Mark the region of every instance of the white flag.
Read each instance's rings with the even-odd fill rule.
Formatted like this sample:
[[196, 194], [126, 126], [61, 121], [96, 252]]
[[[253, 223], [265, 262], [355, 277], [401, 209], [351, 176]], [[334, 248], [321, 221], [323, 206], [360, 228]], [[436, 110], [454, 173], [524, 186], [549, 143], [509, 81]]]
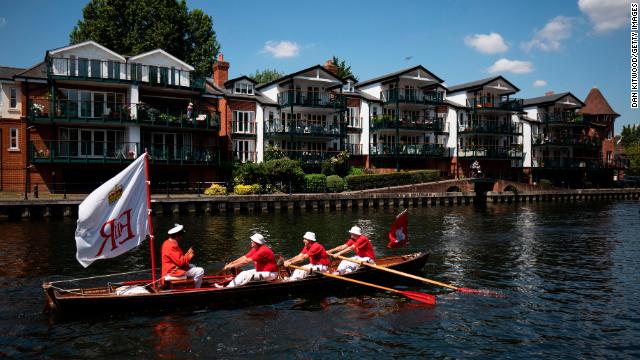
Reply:
[[144, 153], [124, 170], [92, 192], [79, 206], [79, 212], [75, 237], [77, 248], [77, 259], [85, 268], [98, 259], [116, 257], [139, 245], [146, 237], [148, 229], [148, 219], [145, 159], [147, 155]]

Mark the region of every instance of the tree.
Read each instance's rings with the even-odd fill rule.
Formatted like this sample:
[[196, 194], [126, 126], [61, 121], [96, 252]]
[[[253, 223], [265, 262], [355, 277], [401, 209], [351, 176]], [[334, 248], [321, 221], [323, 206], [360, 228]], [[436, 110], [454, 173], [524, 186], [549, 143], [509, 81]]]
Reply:
[[91, 0], [83, 10], [83, 19], [79, 21], [70, 34], [70, 44], [76, 44], [90, 39], [120, 54], [133, 55], [160, 48], [193, 66], [197, 75], [207, 75], [211, 73], [213, 61], [220, 48], [214, 31], [212, 18], [199, 9], [188, 10], [185, 0], [139, 0], [135, 1], [119, 0]]
[[333, 56], [331, 61], [337, 68], [337, 76], [344, 78], [348, 76], [352, 76], [357, 80], [359, 79], [353, 74], [351, 70], [351, 66], [347, 65], [346, 61], [344, 60], [340, 60], [337, 56]]
[[628, 175], [633, 175], [637, 176], [640, 175], [640, 126], [632, 125], [627, 126], [623, 126], [623, 129], [621, 133], [620, 144], [624, 149], [626, 156], [629, 161], [629, 168], [624, 172]]
[[266, 69], [262, 70], [256, 70], [256, 72], [252, 75], [248, 77], [250, 77], [255, 81], [260, 84], [262, 84], [270, 82], [284, 76], [285, 74], [278, 71], [274, 69]]

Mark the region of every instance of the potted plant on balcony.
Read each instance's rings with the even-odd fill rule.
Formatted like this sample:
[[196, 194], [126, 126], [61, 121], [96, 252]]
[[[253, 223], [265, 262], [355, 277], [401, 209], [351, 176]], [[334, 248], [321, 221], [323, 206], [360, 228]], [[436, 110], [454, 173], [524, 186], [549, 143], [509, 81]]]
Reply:
[[42, 115], [44, 110], [44, 106], [41, 104], [37, 103], [33, 103], [31, 107], [31, 110], [34, 117], [41, 117]]

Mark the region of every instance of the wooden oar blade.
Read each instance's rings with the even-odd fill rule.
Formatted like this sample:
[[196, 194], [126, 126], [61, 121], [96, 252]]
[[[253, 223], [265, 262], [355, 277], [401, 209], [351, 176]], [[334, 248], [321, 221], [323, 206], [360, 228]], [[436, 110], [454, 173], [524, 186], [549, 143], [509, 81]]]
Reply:
[[431, 305], [435, 305], [436, 303], [436, 297], [433, 295], [424, 293], [408, 291], [400, 291], [401, 294], [411, 299], [424, 303]]
[[474, 294], [483, 296], [499, 298], [503, 298], [507, 297], [503, 294], [494, 291], [477, 289], [461, 288], [459, 288], [455, 289], [459, 292], [466, 293]]

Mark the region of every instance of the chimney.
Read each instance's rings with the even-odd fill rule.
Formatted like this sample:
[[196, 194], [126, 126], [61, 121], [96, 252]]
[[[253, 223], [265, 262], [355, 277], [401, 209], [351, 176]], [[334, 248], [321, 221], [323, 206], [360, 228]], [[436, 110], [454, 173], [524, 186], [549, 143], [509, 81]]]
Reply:
[[336, 65], [334, 64], [333, 64], [332, 60], [327, 60], [324, 66], [326, 70], [335, 75], [337, 75], [338, 69]]
[[549, 96], [554, 95], [554, 91], [547, 91], [549, 92], [545, 92], [544, 96]]
[[218, 86], [222, 88], [224, 87], [224, 83], [228, 80], [228, 75], [229, 63], [224, 61], [223, 53], [219, 53], [217, 60], [214, 61], [213, 68], [213, 77], [214, 83]]

